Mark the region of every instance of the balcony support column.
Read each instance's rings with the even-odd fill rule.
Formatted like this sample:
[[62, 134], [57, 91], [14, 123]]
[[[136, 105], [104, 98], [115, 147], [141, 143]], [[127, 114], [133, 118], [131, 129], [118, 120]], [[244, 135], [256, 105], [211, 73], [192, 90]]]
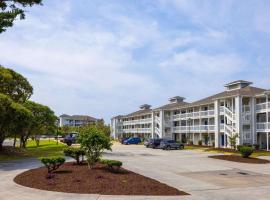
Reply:
[[241, 113], [242, 109], [242, 96], [239, 96], [235, 97], [235, 116], [236, 128], [236, 132], [239, 136], [238, 140], [237, 145], [242, 145], [243, 143], [243, 134], [242, 127], [243, 129], [242, 121], [242, 117]]
[[250, 109], [251, 119], [251, 129], [252, 139], [252, 143], [255, 144], [257, 143], [257, 121], [256, 117], [257, 119], [256, 108], [256, 100], [253, 96], [251, 99]]
[[151, 115], [152, 118], [151, 123], [151, 138], [153, 139], [154, 138], [155, 126], [155, 119], [154, 112], [152, 112]]
[[219, 100], [215, 100], [214, 107], [215, 113], [214, 111], [215, 117], [215, 146], [216, 148], [220, 147], [220, 133], [219, 135], [220, 131], [220, 104]]
[[266, 139], [267, 147], [267, 151], [269, 151], [269, 132], [267, 132], [266, 135]]

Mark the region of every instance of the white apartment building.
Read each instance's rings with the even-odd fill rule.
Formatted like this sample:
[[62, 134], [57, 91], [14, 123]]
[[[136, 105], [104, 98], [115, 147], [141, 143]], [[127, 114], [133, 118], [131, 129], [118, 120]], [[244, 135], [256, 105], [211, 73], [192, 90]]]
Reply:
[[64, 115], [59, 116], [59, 125], [60, 127], [65, 126], [80, 126], [88, 124], [94, 124], [100, 119], [97, 119], [93, 117], [85, 115], [72, 115], [62, 114]]
[[178, 96], [171, 98], [169, 104], [154, 109], [150, 109], [151, 106], [146, 104], [141, 106], [139, 111], [134, 112], [127, 115], [116, 116], [111, 119], [111, 133], [113, 138], [119, 138], [131, 136], [137, 136], [145, 138], [169, 138], [182, 141], [190, 141], [196, 144], [201, 140], [208, 145], [225, 148], [230, 146], [228, 137], [236, 134], [238, 135], [237, 144], [258, 144], [261, 149], [269, 150], [270, 116], [269, 118], [270, 104], [269, 99], [270, 91], [262, 88], [252, 87], [252, 83], [247, 81], [240, 80], [225, 84], [226, 90], [222, 92], [200, 100], [191, 103], [185, 102], [183, 97]]

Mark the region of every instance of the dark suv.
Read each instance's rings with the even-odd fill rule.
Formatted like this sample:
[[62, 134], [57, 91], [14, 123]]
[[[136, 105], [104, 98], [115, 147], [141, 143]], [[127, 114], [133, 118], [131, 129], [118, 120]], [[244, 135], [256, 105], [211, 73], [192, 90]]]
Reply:
[[179, 149], [184, 149], [184, 144], [181, 143], [177, 141], [171, 140], [163, 140], [162, 142], [161, 140], [160, 147], [164, 150]]
[[163, 139], [151, 139], [147, 140], [144, 144], [147, 148], [158, 148], [159, 147], [162, 140]]
[[76, 143], [76, 138], [77, 140], [78, 133], [69, 133], [64, 139], [64, 143], [65, 143], [69, 146], [70, 146], [75, 143]]

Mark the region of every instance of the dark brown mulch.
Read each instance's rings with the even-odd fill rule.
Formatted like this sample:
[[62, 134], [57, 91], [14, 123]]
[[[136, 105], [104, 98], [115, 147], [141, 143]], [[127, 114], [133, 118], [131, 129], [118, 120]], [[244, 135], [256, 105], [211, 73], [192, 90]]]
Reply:
[[217, 155], [213, 156], [209, 156], [209, 158], [211, 158], [223, 160], [237, 162], [244, 163], [261, 164], [265, 164], [270, 163], [270, 161], [262, 159], [256, 158], [244, 158], [240, 156], [234, 155]]
[[165, 196], [188, 195], [187, 193], [178, 190], [160, 182], [121, 168], [117, 173], [108, 171], [107, 168], [102, 165], [98, 164], [95, 168], [90, 170], [87, 165], [76, 165], [73, 163], [66, 163], [53, 174], [51, 179], [46, 178], [47, 170], [45, 167], [29, 170], [20, 174], [14, 178], [14, 181], [19, 184], [25, 186], [45, 190], [70, 193], [87, 193], [92, 194], [115, 195], [150, 195]]

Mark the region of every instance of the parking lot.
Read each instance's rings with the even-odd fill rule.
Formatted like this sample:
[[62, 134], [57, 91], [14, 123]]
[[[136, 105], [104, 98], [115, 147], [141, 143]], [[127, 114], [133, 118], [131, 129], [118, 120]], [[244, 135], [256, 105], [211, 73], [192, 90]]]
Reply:
[[[246, 199], [270, 199], [270, 164], [248, 164], [225, 161], [208, 158], [208, 155], [214, 155], [212, 154], [203, 152], [199, 150], [173, 150], [169, 151], [158, 149], [150, 149], [140, 145], [122, 145], [117, 143], [113, 147], [113, 152], [109, 152], [105, 154], [106, 157], [123, 161], [124, 167], [141, 174], [153, 178], [191, 194], [193, 199]], [[263, 159], [270, 159], [266, 157]]]

